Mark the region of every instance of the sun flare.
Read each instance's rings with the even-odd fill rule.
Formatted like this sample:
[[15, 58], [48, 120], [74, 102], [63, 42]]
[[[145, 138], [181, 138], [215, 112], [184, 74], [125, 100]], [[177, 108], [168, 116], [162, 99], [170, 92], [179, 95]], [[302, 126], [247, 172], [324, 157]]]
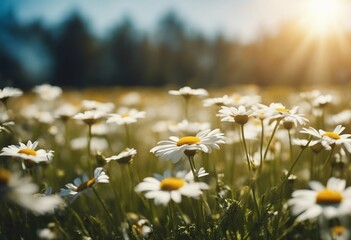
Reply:
[[309, 28], [318, 34], [324, 34], [330, 32], [334, 28], [340, 26], [345, 18], [345, 2], [341, 0], [309, 0], [306, 10], [306, 21]]

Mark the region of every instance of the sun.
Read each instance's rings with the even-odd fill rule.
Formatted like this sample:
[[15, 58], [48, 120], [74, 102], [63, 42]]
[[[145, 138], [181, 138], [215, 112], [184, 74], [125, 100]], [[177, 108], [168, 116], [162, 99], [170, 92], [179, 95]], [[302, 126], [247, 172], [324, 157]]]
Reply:
[[305, 21], [308, 27], [313, 32], [317, 34], [325, 34], [332, 31], [335, 27], [339, 27], [344, 21], [346, 17], [345, 11], [346, 7], [344, 0], [309, 0], [306, 7], [305, 17]]

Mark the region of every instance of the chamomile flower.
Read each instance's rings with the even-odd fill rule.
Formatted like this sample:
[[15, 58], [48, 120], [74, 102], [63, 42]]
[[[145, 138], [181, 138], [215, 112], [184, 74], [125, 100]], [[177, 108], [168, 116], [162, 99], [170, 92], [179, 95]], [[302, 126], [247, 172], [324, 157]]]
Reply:
[[115, 105], [111, 102], [109, 102], [105, 103], [92, 100], [83, 100], [81, 103], [82, 107], [86, 110], [96, 110], [107, 113], [111, 112], [114, 109]]
[[13, 174], [7, 170], [0, 168], [0, 199], [4, 199], [14, 203], [32, 212], [37, 215], [45, 214], [49, 213], [53, 213], [55, 209], [64, 204], [64, 203], [61, 197], [57, 195], [43, 196], [39, 194], [36, 194], [38, 190], [38, 186], [32, 182], [30, 177], [22, 177], [18, 174]]
[[109, 178], [106, 174], [103, 168], [99, 167], [94, 170], [94, 177], [90, 179], [89, 179], [87, 175], [83, 175], [82, 178], [76, 178], [73, 183], [69, 183], [65, 185], [67, 187], [65, 188], [61, 188], [60, 195], [64, 197], [67, 196], [73, 197], [71, 201], [72, 202], [73, 202], [83, 193], [87, 191], [96, 184], [99, 183], [109, 183]]
[[238, 108], [234, 107], [230, 107], [222, 106], [222, 107], [217, 115], [217, 116], [221, 117], [221, 121], [234, 122], [240, 124], [245, 124], [248, 122], [250, 115], [251, 117], [252, 110], [245, 110], [247, 109], [243, 106], [239, 106]]
[[10, 87], [6, 87], [2, 89], [0, 89], [0, 101], [6, 102], [9, 98], [15, 97], [19, 97], [19, 96], [23, 95], [23, 94], [22, 90], [15, 88]]
[[206, 122], [200, 123], [202, 122], [189, 122], [188, 120], [184, 120], [178, 123], [169, 124], [169, 126], [168, 128], [171, 132], [178, 133], [180, 132], [186, 134], [195, 134], [200, 131], [211, 128], [210, 127], [210, 123]]
[[36, 141], [32, 143], [30, 140], [25, 144], [21, 142], [20, 141], [19, 145], [12, 145], [3, 148], [1, 154], [0, 152], [0, 156], [6, 156], [17, 157], [22, 159], [29, 160], [36, 163], [45, 162], [49, 162], [52, 160], [53, 156], [53, 151], [51, 150], [46, 150], [42, 149], [34, 150], [38, 147], [38, 142]]
[[331, 150], [333, 146], [338, 145], [342, 147], [347, 151], [351, 153], [351, 134], [341, 134], [344, 130], [346, 128], [339, 125], [331, 132], [327, 132], [321, 129], [317, 130], [312, 127], [307, 128], [303, 128], [303, 130], [301, 130], [301, 133], [305, 133], [310, 135], [314, 137], [317, 141], [321, 143], [324, 148], [328, 150]]
[[147, 114], [143, 111], [139, 111], [135, 109], [122, 108], [118, 110], [118, 113], [113, 114], [109, 114], [109, 116], [106, 122], [109, 123], [115, 123], [119, 125], [129, 124], [137, 122], [138, 119], [145, 118], [145, 114]]
[[220, 106], [218, 107], [225, 106], [229, 106], [234, 104], [234, 99], [229, 97], [227, 96], [229, 95], [225, 95], [222, 97], [210, 98], [206, 99], [203, 101], [203, 105], [206, 107], [215, 106]]
[[245, 95], [243, 96], [239, 94], [235, 93], [236, 94], [232, 94], [230, 97], [234, 100], [233, 105], [237, 107], [241, 106], [250, 107], [261, 102], [261, 97], [257, 95]]
[[325, 187], [320, 183], [316, 181], [311, 181], [309, 184], [312, 190], [297, 190], [292, 193], [292, 198], [287, 203], [291, 206], [292, 214], [298, 216], [296, 220], [300, 222], [309, 219], [314, 219], [318, 217], [329, 219], [333, 218], [347, 215], [351, 214], [351, 187], [345, 188], [347, 181], [333, 177], [328, 180], [326, 187]]
[[196, 151], [202, 151], [206, 153], [211, 153], [212, 148], [219, 149], [219, 144], [225, 143], [225, 138], [223, 133], [221, 133], [219, 129], [211, 130], [209, 129], [198, 132], [195, 136], [186, 136], [181, 138], [174, 136], [170, 137], [169, 140], [161, 141], [156, 146], [149, 151], [153, 153], [158, 157], [168, 160], [172, 160], [174, 162], [178, 162], [181, 158], [186, 158], [186, 153], [190, 152], [194, 155]]
[[146, 198], [150, 199], [154, 199], [155, 204], [159, 205], [161, 204], [165, 206], [171, 201], [173, 201], [180, 204], [182, 196], [193, 198], [197, 198], [203, 194], [202, 190], [206, 190], [210, 187], [206, 183], [200, 182], [194, 182], [194, 178], [191, 172], [185, 175], [184, 172], [178, 172], [175, 177], [166, 177], [160, 180], [154, 177], [150, 177], [144, 178], [143, 182], [139, 183], [135, 188], [135, 192], [144, 192]]
[[130, 163], [133, 159], [133, 158], [137, 153], [137, 151], [133, 148], [127, 148], [117, 155], [112, 156], [105, 159], [108, 164], [111, 161], [116, 161], [121, 164], [125, 164]]
[[66, 121], [70, 119], [75, 115], [76, 115], [78, 111], [77, 108], [70, 104], [66, 104], [68, 103], [60, 105], [60, 107], [55, 110], [54, 115], [56, 117], [64, 121]]
[[38, 94], [40, 98], [47, 101], [51, 101], [56, 99], [62, 94], [62, 90], [61, 88], [57, 86], [53, 86], [48, 84], [41, 84], [43, 85], [39, 85], [34, 88], [33, 91]]
[[181, 88], [178, 90], [170, 90], [168, 93], [172, 95], [175, 95], [187, 97], [193, 96], [204, 97], [208, 96], [208, 94], [207, 90], [203, 89], [204, 88], [193, 89], [187, 86], [182, 88]]
[[90, 125], [90, 126], [96, 123], [104, 118], [106, 113], [98, 110], [89, 110], [82, 113], [79, 113], [73, 116], [73, 118], [77, 120], [81, 120], [88, 125]]

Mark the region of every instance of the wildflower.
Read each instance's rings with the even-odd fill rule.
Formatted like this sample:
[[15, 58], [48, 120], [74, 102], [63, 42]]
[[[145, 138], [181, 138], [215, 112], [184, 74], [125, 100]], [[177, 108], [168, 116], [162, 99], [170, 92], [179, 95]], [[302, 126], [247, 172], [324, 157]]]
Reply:
[[320, 95], [317, 97], [316, 97], [312, 103], [314, 107], [323, 108], [328, 105], [328, 104], [332, 102], [332, 96], [328, 94], [326, 95]]
[[198, 132], [209, 128], [210, 126], [211, 125], [207, 122], [199, 123], [201, 122], [189, 122], [188, 120], [184, 120], [176, 124], [169, 124], [169, 125], [168, 129], [172, 132], [181, 132], [187, 134], [194, 134]]
[[82, 193], [87, 191], [96, 184], [99, 183], [109, 183], [109, 178], [106, 174], [103, 168], [99, 167], [94, 170], [94, 177], [90, 179], [86, 176], [88, 175], [83, 175], [82, 178], [77, 177], [79, 178], [74, 179], [73, 183], [69, 183], [65, 185], [67, 187], [65, 188], [61, 188], [60, 195], [63, 196], [73, 196], [72, 201], [70, 202], [74, 202]]
[[346, 151], [351, 153], [351, 134], [341, 134], [344, 130], [346, 128], [339, 125], [331, 132], [327, 132], [321, 129], [317, 131], [317, 130], [312, 127], [307, 128], [303, 128], [303, 130], [301, 130], [301, 133], [305, 133], [310, 135], [316, 138], [317, 141], [320, 142], [325, 149], [330, 150], [336, 145], [341, 145]]
[[77, 114], [77, 108], [70, 104], [61, 104], [59, 108], [55, 110], [54, 115], [58, 118], [64, 121], [66, 121], [70, 119], [75, 115]]
[[33, 144], [30, 140], [25, 144], [20, 142], [19, 145], [12, 145], [3, 148], [1, 154], [0, 152], [0, 156], [6, 156], [17, 157], [25, 160], [29, 160], [35, 163], [45, 162], [49, 162], [52, 160], [53, 156], [53, 151], [51, 150], [47, 150], [41, 149], [35, 150], [38, 145], [37, 141], [33, 142]]
[[[90, 149], [92, 153], [99, 151], [104, 151], [109, 148], [108, 142], [105, 138], [97, 137], [92, 137], [91, 140], [91, 149]], [[73, 150], [79, 150], [86, 149], [88, 144], [88, 138], [83, 136], [84, 137], [81, 137], [75, 138], [70, 141], [70, 145]]]
[[139, 111], [135, 109], [121, 108], [120, 110], [119, 108], [119, 113], [113, 114], [109, 114], [109, 116], [107, 120], [107, 123], [115, 123], [119, 125], [129, 124], [137, 122], [138, 119], [145, 118], [145, 114], [147, 114], [143, 111]]
[[195, 96], [202, 97], [208, 96], [208, 94], [207, 90], [203, 89], [204, 88], [193, 89], [187, 86], [182, 88], [181, 88], [178, 90], [171, 90], [170, 89], [169, 94], [174, 95], [183, 96], [187, 98], [191, 96]]
[[155, 204], [167, 205], [169, 201], [173, 201], [180, 204], [182, 195], [193, 198], [198, 198], [203, 192], [201, 191], [209, 188], [207, 184], [202, 182], [194, 182], [194, 175], [190, 172], [185, 175], [184, 172], [178, 172], [175, 177], [168, 177], [158, 180], [157, 178], [151, 177], [144, 178], [143, 182], [139, 183], [135, 188], [135, 192], [145, 192], [145, 197], [149, 199], [154, 199]]
[[227, 96], [229, 95], [224, 95], [223, 97], [211, 98], [206, 99], [203, 101], [203, 105], [206, 107], [214, 106], [215, 105], [220, 107], [223, 106], [229, 106], [234, 104], [234, 99], [229, 97]]
[[92, 100], [83, 100], [81, 103], [82, 107], [86, 110], [95, 110], [100, 111], [105, 113], [109, 113], [110, 112], [114, 109], [115, 105], [111, 102], [104, 103]]
[[79, 113], [73, 116], [74, 119], [81, 120], [88, 125], [91, 126], [98, 122], [99, 121], [104, 117], [105, 117], [105, 113], [101, 111], [95, 110], [89, 110], [82, 113]]
[[42, 100], [50, 101], [54, 100], [59, 97], [62, 93], [62, 89], [60, 87], [54, 86], [47, 84], [44, 84], [37, 86], [32, 90], [36, 93], [37, 93]]
[[342, 216], [347, 214], [351, 214], [351, 186], [345, 189], [346, 181], [332, 177], [328, 181], [325, 188], [321, 183], [315, 181], [311, 181], [309, 184], [312, 190], [297, 190], [292, 193], [293, 198], [288, 201], [288, 203], [291, 207], [292, 213], [294, 215], [298, 215], [296, 220], [300, 222], [309, 219], [314, 219], [318, 217], [322, 217], [328, 219]]
[[219, 110], [219, 114], [216, 115], [220, 117], [221, 117], [221, 121], [235, 122], [239, 124], [245, 124], [248, 122], [250, 115], [251, 117], [252, 110], [245, 110], [247, 109], [243, 106], [239, 106], [238, 108], [234, 107], [230, 107], [222, 106], [221, 110]]
[[40, 229], [37, 232], [37, 234], [40, 239], [51, 240], [57, 239], [58, 237], [57, 231], [55, 231], [56, 226], [55, 223], [51, 222], [53, 223], [49, 223], [46, 228]]
[[0, 101], [4, 102], [5, 104], [9, 98], [14, 97], [18, 97], [22, 95], [24, 93], [19, 89], [10, 87], [6, 87], [2, 89], [0, 89]]
[[190, 154], [194, 155], [198, 150], [207, 153], [211, 153], [212, 148], [219, 149], [218, 144], [225, 143], [225, 138], [223, 133], [221, 133], [219, 129], [212, 130], [209, 129], [198, 132], [195, 136], [186, 136], [181, 138], [173, 136], [167, 140], [158, 142], [158, 145], [151, 149], [150, 152], [154, 153], [158, 157], [176, 162]]
[[234, 94], [230, 96], [234, 101], [233, 105], [236, 106], [241, 106], [250, 107], [261, 102], [261, 97], [257, 95], [249, 95], [243, 96], [239, 94]]
[[56, 195], [44, 196], [39, 195], [35, 194], [38, 190], [38, 186], [31, 182], [31, 177], [20, 177], [20, 175], [11, 173], [7, 170], [0, 168], [0, 197], [5, 199], [27, 209], [37, 215], [49, 213], [53, 213], [58, 206], [62, 206], [64, 202], [61, 197]]
[[269, 119], [274, 120], [281, 121], [285, 124], [291, 123], [291, 125], [289, 129], [291, 128], [293, 123], [296, 127], [298, 124], [303, 125], [310, 120], [304, 117], [303, 118], [304, 114], [298, 114], [297, 111], [299, 107], [295, 107], [291, 109], [286, 108], [285, 106], [280, 103], [271, 103], [268, 107], [262, 104], [258, 105], [261, 107], [266, 109], [270, 114]]
[[126, 149], [117, 155], [112, 156], [108, 158], [106, 158], [106, 162], [109, 163], [111, 161], [116, 161], [121, 164], [125, 164], [130, 163], [133, 161], [133, 157], [136, 155], [137, 151], [133, 148], [126, 148]]

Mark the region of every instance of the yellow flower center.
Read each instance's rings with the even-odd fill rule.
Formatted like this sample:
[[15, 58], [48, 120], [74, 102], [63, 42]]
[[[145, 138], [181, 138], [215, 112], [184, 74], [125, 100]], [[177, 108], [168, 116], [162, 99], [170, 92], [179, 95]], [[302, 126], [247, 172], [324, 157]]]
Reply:
[[83, 183], [78, 186], [76, 191], [79, 192], [84, 190], [92, 186], [95, 182], [95, 178], [93, 178]]
[[343, 198], [342, 194], [340, 192], [333, 190], [329, 189], [325, 189], [319, 192], [318, 193], [316, 197], [316, 202], [319, 204], [336, 204], [341, 202]]
[[322, 135], [325, 136], [329, 137], [333, 139], [340, 139], [340, 135], [336, 133], [332, 132], [327, 132]]
[[274, 109], [280, 113], [289, 113], [290, 111], [291, 110], [284, 108], [286, 107], [282, 107], [280, 108], [276, 108]]
[[4, 169], [0, 168], [0, 184], [7, 184], [9, 180], [11, 175], [10, 172]]
[[182, 187], [185, 183], [186, 182], [182, 179], [176, 178], [169, 177], [171, 178], [167, 178], [163, 179], [160, 183], [160, 186], [161, 190], [169, 191], [176, 190]]
[[126, 113], [124, 114], [119, 115], [123, 118], [125, 118], [129, 117], [129, 114]]
[[195, 144], [201, 141], [200, 138], [192, 136], [187, 136], [180, 138], [177, 143], [177, 146], [181, 146], [185, 144], [189, 144], [190, 145]]
[[20, 153], [28, 155], [35, 156], [37, 155], [37, 154], [35, 150], [26, 148], [25, 149], [21, 149], [17, 152]]
[[333, 234], [337, 236], [340, 236], [345, 233], [346, 229], [344, 226], [339, 225], [337, 226], [331, 227], [331, 229], [330, 229]]

